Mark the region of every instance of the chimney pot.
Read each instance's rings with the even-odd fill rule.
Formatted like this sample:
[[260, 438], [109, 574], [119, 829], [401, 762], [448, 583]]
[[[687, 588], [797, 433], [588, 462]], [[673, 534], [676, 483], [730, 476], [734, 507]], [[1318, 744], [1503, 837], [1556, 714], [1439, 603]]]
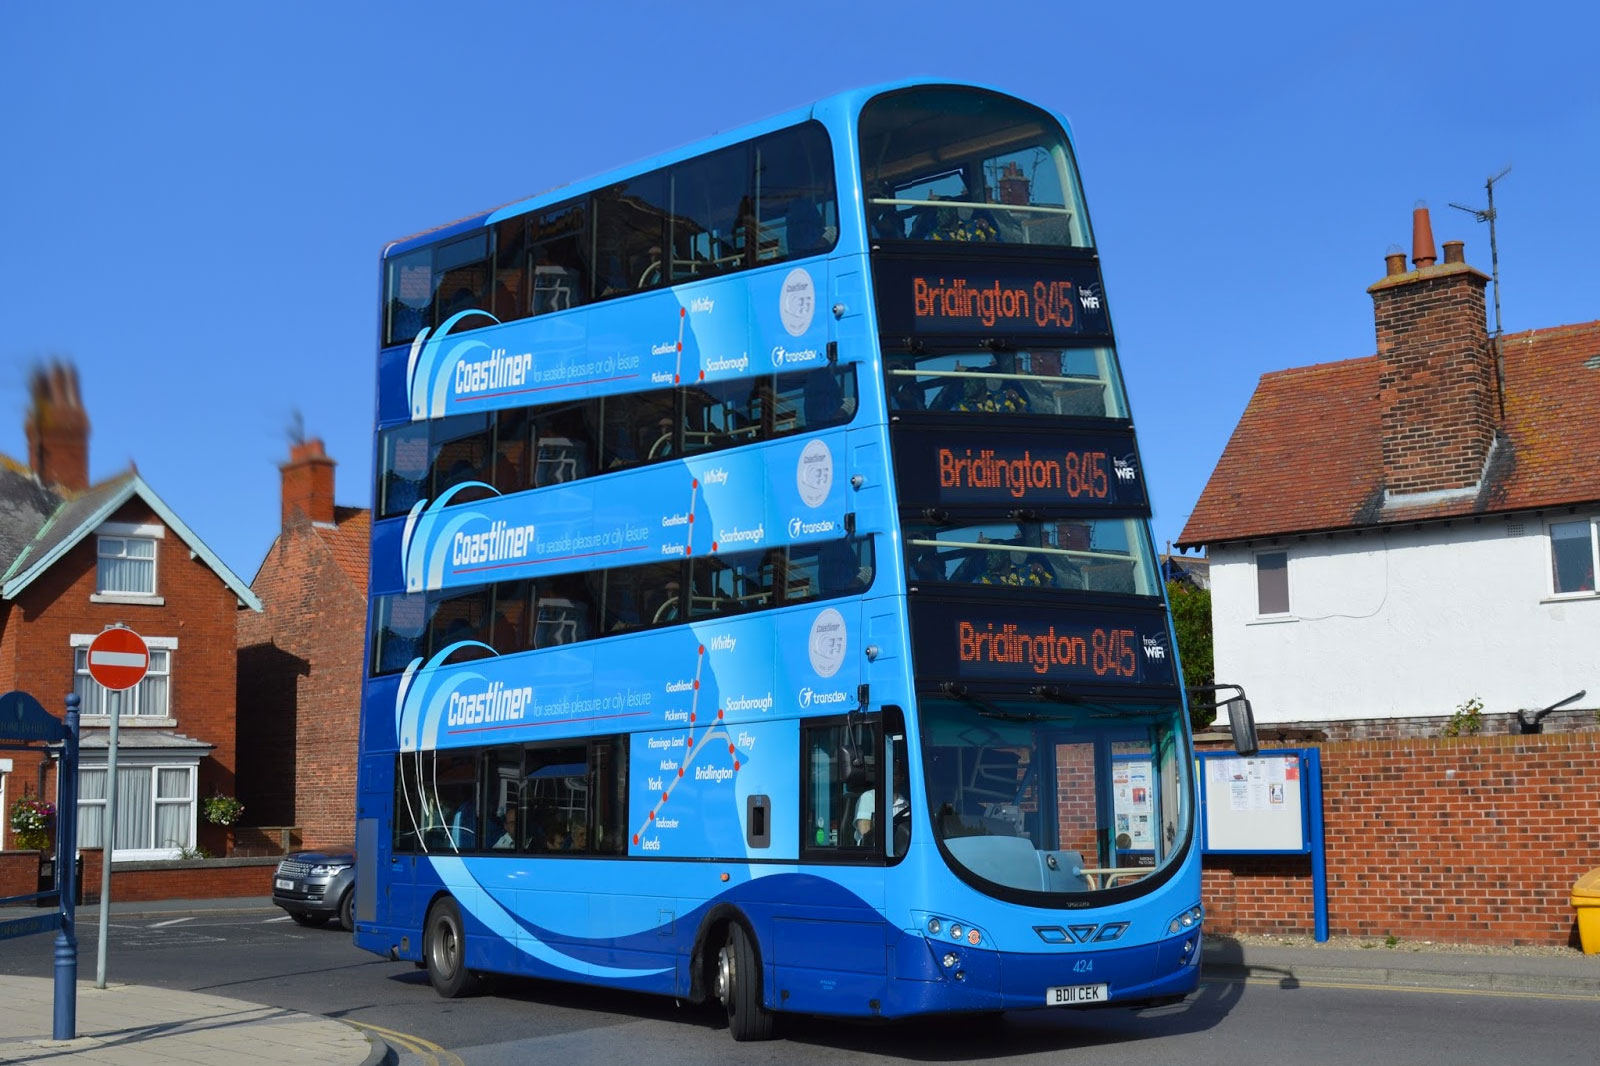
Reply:
[[1429, 212], [1426, 204], [1420, 202], [1413, 212], [1413, 265], [1418, 268], [1433, 266], [1437, 259]]
[[1443, 241], [1443, 261], [1447, 264], [1459, 264], [1464, 263], [1464, 242], [1460, 240]]
[[1395, 276], [1406, 272], [1406, 255], [1404, 249], [1397, 245], [1392, 244], [1385, 250], [1386, 276]]

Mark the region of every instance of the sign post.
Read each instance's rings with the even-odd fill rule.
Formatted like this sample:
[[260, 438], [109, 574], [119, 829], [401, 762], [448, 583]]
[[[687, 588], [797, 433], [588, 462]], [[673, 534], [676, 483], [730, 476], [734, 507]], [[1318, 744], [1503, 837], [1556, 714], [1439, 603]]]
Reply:
[[[88, 668], [92, 679], [108, 690], [118, 692], [134, 688], [142, 681], [148, 669], [149, 657], [148, 647], [139, 635], [127, 627], [117, 626], [102, 631], [91, 643], [87, 652]], [[106, 988], [106, 968], [112, 862], [114, 852], [117, 811], [117, 760], [119, 725], [122, 708], [120, 699], [107, 701], [110, 721], [108, 744], [105, 819], [102, 825], [102, 857], [99, 932], [95, 988]]]
[[[75, 1039], [76, 1011], [77, 945], [75, 931], [76, 803], [79, 729], [78, 710], [79, 698], [75, 693], [66, 697], [67, 714], [65, 724], [50, 716], [33, 696], [20, 690], [0, 695], [0, 749], [17, 748], [16, 741], [62, 744], [57, 772], [57, 822], [55, 864], [56, 913], [20, 919], [0, 921], [0, 940], [56, 929], [53, 1040]], [[40, 893], [1, 901], [18, 902], [50, 894]]]

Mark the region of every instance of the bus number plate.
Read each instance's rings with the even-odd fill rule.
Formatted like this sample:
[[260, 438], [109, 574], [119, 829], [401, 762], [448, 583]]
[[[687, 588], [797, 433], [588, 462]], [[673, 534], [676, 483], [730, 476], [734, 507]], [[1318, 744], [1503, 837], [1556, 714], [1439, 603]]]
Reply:
[[1046, 989], [1045, 1005], [1069, 1005], [1106, 1002], [1108, 998], [1108, 984], [1091, 984], [1089, 985], [1057, 986]]

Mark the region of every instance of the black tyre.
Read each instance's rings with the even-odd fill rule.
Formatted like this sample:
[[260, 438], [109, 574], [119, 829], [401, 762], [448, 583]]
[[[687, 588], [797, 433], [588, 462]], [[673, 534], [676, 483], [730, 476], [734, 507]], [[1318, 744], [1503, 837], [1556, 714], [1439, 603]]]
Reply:
[[338, 916], [339, 927], [346, 932], [354, 932], [354, 896], [353, 887], [346, 890], [340, 901]]
[[479, 989], [478, 978], [466, 968], [464, 927], [457, 905], [448, 897], [435, 903], [428, 913], [424, 928], [423, 953], [430, 982], [438, 994], [445, 998], [456, 998], [473, 994]]
[[774, 1015], [762, 1006], [760, 964], [756, 949], [744, 927], [736, 922], [730, 925], [727, 941], [717, 956], [715, 980], [716, 993], [726, 1012], [730, 1033], [736, 1041], [770, 1040], [774, 1030]]
[[303, 927], [320, 927], [327, 922], [329, 916], [323, 915], [291, 912], [291, 916], [295, 923]]

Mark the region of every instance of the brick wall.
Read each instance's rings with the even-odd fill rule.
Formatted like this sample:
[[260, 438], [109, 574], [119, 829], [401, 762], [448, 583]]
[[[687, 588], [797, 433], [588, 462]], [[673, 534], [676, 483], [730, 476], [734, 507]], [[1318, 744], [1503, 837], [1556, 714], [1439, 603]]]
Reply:
[[[1577, 876], [1600, 865], [1600, 732], [1335, 743], [1321, 746], [1330, 933], [1344, 935], [1486, 943], [1559, 945], [1575, 943], [1575, 923], [1568, 892]], [[1309, 858], [1277, 856], [1209, 856], [1205, 861], [1203, 897], [1211, 930], [1249, 933], [1312, 932], [1313, 904]]]
[[[112, 868], [111, 897], [114, 903], [145, 902], [179, 899], [259, 898], [271, 896], [271, 875], [278, 859], [269, 857], [153, 862], [117, 863]], [[30, 893], [37, 889], [38, 851], [9, 851], [0, 853], [0, 898]], [[98, 902], [101, 886], [101, 849], [83, 850], [84, 899], [89, 903]]]
[[252, 823], [271, 822], [301, 826], [305, 847], [348, 845], [354, 838], [357, 747], [364, 650], [365, 594], [340, 566], [323, 532], [301, 516], [292, 519], [271, 547], [252, 586], [264, 606], [264, 614], [241, 620], [238, 633], [240, 729], [252, 755], [241, 790]]

